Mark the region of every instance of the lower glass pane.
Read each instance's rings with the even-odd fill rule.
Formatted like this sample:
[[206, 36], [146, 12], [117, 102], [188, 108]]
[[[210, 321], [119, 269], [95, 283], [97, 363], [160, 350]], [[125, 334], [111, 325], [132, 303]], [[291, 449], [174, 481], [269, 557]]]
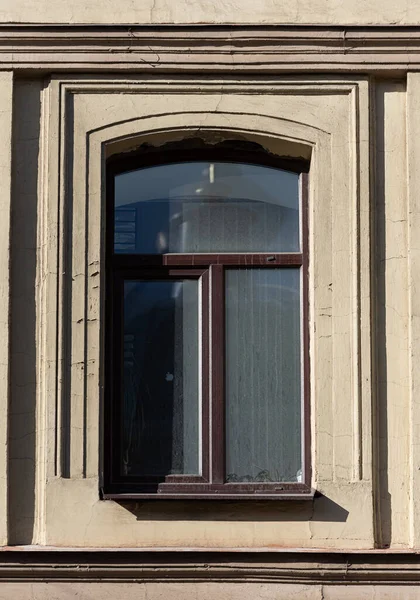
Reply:
[[124, 282], [124, 357], [122, 421], [122, 475], [163, 476], [171, 474], [200, 474], [199, 457], [199, 413], [199, 301], [197, 280], [171, 280], [164, 281], [138, 281], [128, 280]]
[[302, 459], [301, 442], [301, 375], [300, 268], [226, 270], [226, 478], [228, 482], [295, 482], [301, 480]]

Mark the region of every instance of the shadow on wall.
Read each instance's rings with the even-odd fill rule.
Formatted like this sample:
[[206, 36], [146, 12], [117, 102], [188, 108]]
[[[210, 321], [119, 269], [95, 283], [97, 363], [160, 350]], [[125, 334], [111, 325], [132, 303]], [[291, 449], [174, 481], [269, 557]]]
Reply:
[[35, 510], [35, 440], [36, 418], [36, 256], [37, 234], [37, 189], [40, 119], [40, 97], [42, 82], [21, 81], [15, 84], [13, 133], [12, 228], [11, 257], [11, 388], [9, 435], [9, 544], [32, 544]]
[[229, 501], [169, 501], [119, 502], [121, 506], [130, 512], [139, 520], [166, 520], [170, 521], [177, 520], [202, 521], [252, 521], [256, 522], [273, 521], [277, 522], [288, 521], [337, 522], [346, 522], [349, 512], [327, 497], [322, 495], [316, 495], [314, 502], [306, 501], [295, 501], [290, 505], [284, 501]]
[[375, 537], [378, 547], [385, 548], [390, 546], [392, 537], [392, 515], [391, 496], [389, 492], [388, 471], [388, 441], [387, 370], [386, 301], [386, 214], [384, 183], [385, 163], [384, 151], [385, 145], [385, 93], [394, 89], [394, 84], [390, 83], [388, 88], [383, 85], [377, 90], [376, 99], [376, 171], [378, 175], [376, 183], [376, 242], [375, 251], [377, 276], [376, 281], [376, 303], [375, 307], [376, 319], [376, 357], [377, 379], [377, 415], [374, 424], [375, 430], [376, 450], [373, 454], [375, 460], [374, 469], [377, 475], [377, 481], [375, 487], [376, 528]]

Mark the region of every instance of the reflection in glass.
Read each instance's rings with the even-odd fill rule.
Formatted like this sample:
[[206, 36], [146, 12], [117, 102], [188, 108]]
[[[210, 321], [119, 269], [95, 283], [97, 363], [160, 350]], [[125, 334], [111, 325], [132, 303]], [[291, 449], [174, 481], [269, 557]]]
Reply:
[[194, 280], [146, 281], [131, 280], [124, 283], [124, 341], [123, 406], [122, 437], [123, 457], [122, 475], [148, 475], [163, 476], [171, 474], [199, 474], [199, 413], [198, 282]]
[[226, 443], [227, 459], [226, 466], [227, 482], [259, 481], [264, 482], [299, 481], [302, 466], [301, 445], [301, 363], [300, 320], [300, 271], [296, 268], [226, 270]]
[[191, 162], [156, 166], [124, 173], [115, 177], [115, 217], [114, 248], [117, 253], [139, 253], [143, 254], [217, 252], [266, 252], [295, 252], [300, 250], [299, 233], [299, 175], [288, 171], [244, 163], [200, 162]]

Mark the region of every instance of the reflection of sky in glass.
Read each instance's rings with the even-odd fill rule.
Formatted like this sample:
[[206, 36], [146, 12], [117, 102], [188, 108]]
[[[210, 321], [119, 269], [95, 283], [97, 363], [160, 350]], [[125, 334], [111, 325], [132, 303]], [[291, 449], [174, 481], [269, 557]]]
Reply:
[[219, 163], [195, 162], [164, 165], [129, 172], [116, 176], [115, 183], [115, 189], [116, 207], [141, 201], [166, 198], [178, 198], [186, 196], [220, 196], [227, 195], [231, 198], [243, 198], [281, 205], [298, 210], [298, 182], [299, 178], [297, 174], [277, 169], [255, 165], [236, 163]]
[[144, 253], [189, 252], [299, 251], [299, 174], [261, 166], [235, 163], [192, 162], [157, 166], [121, 174], [115, 177], [115, 251]]

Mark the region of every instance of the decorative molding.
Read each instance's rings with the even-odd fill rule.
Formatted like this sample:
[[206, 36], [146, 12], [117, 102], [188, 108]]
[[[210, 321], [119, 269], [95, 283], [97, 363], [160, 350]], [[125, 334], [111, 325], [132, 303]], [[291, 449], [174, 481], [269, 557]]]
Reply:
[[[51, 425], [51, 431], [55, 431], [56, 465], [51, 475], [86, 477], [88, 473], [92, 476], [97, 473], [97, 455], [90, 460], [86, 455], [88, 440], [87, 414], [96, 414], [97, 407], [79, 413], [79, 405], [89, 406], [88, 379], [96, 381], [99, 358], [95, 323], [99, 317], [97, 310], [100, 300], [97, 287], [95, 293], [90, 287], [91, 271], [96, 273], [101, 262], [101, 254], [97, 254], [101, 242], [89, 243], [91, 251], [85, 262], [95, 266], [82, 274], [78, 268], [73, 274], [63, 254], [57, 273], [67, 273], [65, 277], [57, 276], [56, 283], [61, 305], [69, 290], [79, 298], [76, 303], [81, 312], [72, 317], [74, 298], [68, 307], [69, 313], [58, 311], [56, 326], [60, 332], [64, 321], [64, 340], [54, 334], [61, 343], [57, 348], [57, 365], [71, 365], [66, 375], [59, 366], [59, 381], [68, 381], [66, 386], [57, 386], [53, 375], [49, 397], [55, 397], [55, 405], [43, 410], [50, 415], [57, 413], [58, 428]], [[58, 130], [62, 132], [74, 129], [73, 100], [77, 95], [96, 94], [152, 95], [203, 94], [225, 95], [245, 93], [249, 95], [340, 95], [349, 97], [353, 135], [355, 140], [359, 139], [360, 115], [355, 106], [367, 102], [366, 81], [350, 77], [322, 77], [318, 78], [298, 77], [283, 78], [279, 81], [225, 79], [221, 82], [196, 79], [192, 82], [179, 78], [169, 81], [159, 78], [149, 79], [133, 77], [117, 78], [68, 75], [53, 77], [50, 103], [55, 105], [56, 117], [59, 121]], [[72, 162], [74, 138], [70, 136], [70, 146], [65, 135], [60, 134], [60, 151], [52, 151], [52, 171], [60, 174], [52, 204], [59, 199], [61, 218], [69, 211], [73, 214], [74, 191], [70, 193], [72, 188], [71, 175], [68, 169]], [[363, 477], [362, 460], [363, 445], [359, 417], [362, 413], [362, 387], [359, 352], [353, 352], [353, 379], [354, 383], [353, 408], [354, 420], [352, 481], [370, 480], [369, 468]], [[360, 187], [358, 168], [351, 175], [355, 218], [352, 255], [355, 262], [354, 270], [357, 276], [353, 283], [352, 296], [354, 300], [353, 312], [357, 325], [352, 329], [354, 349], [359, 347], [361, 334], [360, 321], [358, 266], [359, 259], [358, 214]], [[100, 129], [87, 125], [86, 138], [88, 149], [84, 149], [89, 157], [96, 156], [92, 148], [94, 138], [98, 133], [102, 144], [114, 137], [129, 137], [142, 130], [149, 117], [142, 115], [138, 121], [129, 120], [109, 124], [101, 123]], [[86, 211], [93, 210], [93, 202], [88, 202], [89, 184], [83, 195], [85, 204], [78, 206], [76, 213], [86, 215], [81, 222], [93, 223], [93, 228], [89, 240], [97, 239], [97, 224], [101, 219], [100, 211], [94, 218], [88, 218]], [[317, 128], [300, 128], [301, 142], [314, 147], [319, 145], [319, 136], [331, 136], [323, 130], [319, 121]], [[211, 129], [231, 131], [237, 114], [219, 110]], [[89, 334], [95, 341], [87, 343], [88, 330], [83, 333], [84, 347], [78, 351], [72, 340], [76, 326], [90, 323]], [[59, 248], [63, 243], [67, 247], [64, 221], [59, 228]], [[72, 466], [64, 452], [72, 445], [80, 450], [73, 453]], [[174, 111], [169, 114], [168, 132], [180, 115]], [[77, 414], [72, 414], [71, 398], [77, 388]], [[269, 123], [265, 132], [253, 131], [266, 138], [274, 124]], [[158, 120], [164, 130], [163, 115], [154, 114], [149, 118]], [[200, 130], [205, 131], [212, 121], [206, 116], [207, 126], [201, 126]], [[201, 121], [200, 110], [190, 116]], [[369, 464], [369, 453], [365, 447], [365, 464]], [[324, 473], [321, 479], [331, 480], [333, 475]], [[49, 368], [39, 380], [47, 381]], [[82, 437], [76, 441], [71, 439], [75, 432]], [[79, 248], [74, 239], [68, 248]], [[69, 426], [70, 422], [77, 425], [73, 431]], [[79, 242], [83, 227], [78, 228]], [[48, 230], [58, 224], [49, 223]], [[96, 400], [97, 394], [92, 391], [91, 396]], [[222, 128], [220, 122], [230, 123]], [[365, 106], [362, 114], [369, 114]], [[371, 421], [365, 414], [366, 424]], [[291, 129], [297, 131], [295, 122]], [[100, 182], [95, 194], [99, 194]], [[78, 356], [73, 357], [75, 349]], [[65, 415], [71, 415], [70, 421]]]
[[0, 582], [19, 582], [56, 581], [144, 583], [149, 582], [191, 582], [206, 581], [210, 582], [273, 583], [354, 585], [359, 584], [418, 585], [420, 581], [420, 561], [417, 553], [395, 553], [379, 552], [349, 553], [275, 551], [257, 551], [229, 550], [225, 551], [157, 549], [113, 550], [89, 549], [49, 549], [35, 550], [10, 549], [0, 552]]
[[0, 25], [0, 69], [32, 70], [113, 71], [134, 72], [203, 71], [275, 73], [292, 71], [309, 72], [332, 70], [342, 72], [391, 71], [404, 72], [420, 68], [420, 27], [406, 27], [272, 26], [144, 26], [128, 25], [124, 26], [16, 25]]
[[409, 341], [409, 359], [410, 413], [410, 432], [409, 461], [411, 474], [409, 492], [411, 507], [410, 532], [410, 544], [417, 548], [420, 544], [420, 506], [419, 502], [420, 480], [420, 456], [418, 439], [420, 422], [419, 398], [420, 380], [418, 370], [418, 361], [420, 354], [419, 336], [420, 330], [419, 312], [420, 308], [418, 285], [418, 276], [420, 264], [420, 254], [417, 242], [420, 230], [420, 206], [419, 199], [420, 183], [417, 171], [417, 167], [420, 156], [418, 138], [420, 132], [418, 116], [419, 112], [420, 73], [413, 73], [407, 77], [407, 102], [406, 106], [407, 130], [407, 166], [409, 175], [407, 215], [408, 219], [408, 278], [409, 294], [408, 298], [410, 319], [408, 331]]
[[[313, 254], [322, 252], [331, 258], [336, 250], [348, 256], [347, 261], [327, 259], [312, 272], [311, 288], [317, 288], [312, 312], [314, 356], [313, 367], [319, 375], [313, 379], [316, 412], [312, 423], [319, 433], [313, 448], [316, 485], [328, 500], [317, 499], [306, 520], [293, 506], [288, 514], [296, 537], [309, 546], [335, 547], [338, 537], [347, 548], [371, 547], [373, 541], [370, 500], [372, 489], [370, 424], [371, 420], [370, 342], [369, 265], [367, 248], [360, 246], [358, 230], [369, 232], [369, 181], [366, 167], [369, 160], [369, 77], [347, 75], [282, 77], [275, 80], [268, 77], [213, 77], [113, 75], [53, 75], [45, 90], [43, 121], [42, 162], [46, 171], [41, 183], [40, 210], [43, 215], [40, 247], [45, 248], [40, 275], [44, 288], [38, 304], [45, 360], [40, 367], [40, 413], [46, 416], [44, 453], [45, 471], [39, 469], [39, 487], [45, 486], [45, 498], [39, 497], [37, 543], [80, 546], [81, 534], [86, 546], [119, 545], [128, 539], [127, 522], [119, 504], [98, 502], [98, 464], [100, 397], [102, 389], [101, 360], [103, 261], [101, 235], [104, 155], [110, 144], [140, 143], [142, 136], [182, 135], [208, 132], [249, 136], [275, 146], [312, 150], [312, 215], [318, 231], [311, 241]], [[164, 526], [156, 531], [143, 526], [130, 527], [130, 545], [171, 545]], [[316, 518], [324, 519], [327, 500], [340, 511], [334, 512], [328, 539], [324, 537]], [[260, 545], [268, 545], [286, 537], [279, 521], [277, 536], [261, 527]], [[185, 546], [197, 543], [196, 533], [181, 531], [178, 537]], [[235, 543], [243, 545], [244, 525], [237, 522]], [[349, 376], [333, 379], [333, 369], [342, 369]], [[337, 290], [332, 299], [330, 285], [333, 280]], [[364, 277], [354, 276], [360, 264]], [[333, 398], [342, 398], [340, 412]], [[332, 202], [333, 184], [339, 201]], [[350, 519], [357, 515], [359, 530]], [[321, 356], [334, 356], [334, 361], [323, 360]], [[342, 277], [343, 270], [349, 273], [349, 280]], [[344, 213], [353, 215], [351, 220], [342, 217]], [[78, 510], [81, 502], [87, 511]]]

